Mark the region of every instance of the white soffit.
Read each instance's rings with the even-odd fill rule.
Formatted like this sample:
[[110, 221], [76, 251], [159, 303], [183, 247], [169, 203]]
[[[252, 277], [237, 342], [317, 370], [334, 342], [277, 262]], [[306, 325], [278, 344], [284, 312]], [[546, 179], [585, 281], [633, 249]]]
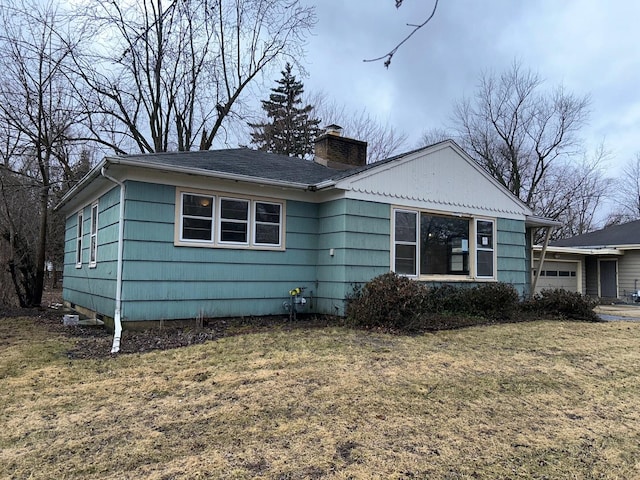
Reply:
[[384, 164], [338, 182], [336, 187], [347, 190], [347, 197], [373, 201], [387, 201], [388, 203], [440, 211], [523, 219], [527, 215], [531, 215], [530, 209], [495, 180], [452, 142], [445, 142]]

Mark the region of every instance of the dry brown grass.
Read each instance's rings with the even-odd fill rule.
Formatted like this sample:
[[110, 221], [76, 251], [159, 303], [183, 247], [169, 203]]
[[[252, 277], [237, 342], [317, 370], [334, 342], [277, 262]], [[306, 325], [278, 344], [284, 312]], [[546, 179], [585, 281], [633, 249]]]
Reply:
[[640, 478], [640, 323], [607, 323], [537, 322], [480, 327], [407, 337], [331, 328], [244, 334], [186, 348], [96, 360], [69, 360], [66, 355], [73, 341], [40, 331], [31, 319], [0, 320], [0, 478], [64, 479], [133, 478], [165, 479], [226, 478], [304, 479], [509, 478]]

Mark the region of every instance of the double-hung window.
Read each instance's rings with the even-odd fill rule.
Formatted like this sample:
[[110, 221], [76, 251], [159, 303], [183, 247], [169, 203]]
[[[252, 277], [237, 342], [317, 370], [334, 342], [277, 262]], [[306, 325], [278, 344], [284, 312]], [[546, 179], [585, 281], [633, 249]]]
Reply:
[[282, 205], [277, 203], [271, 203], [259, 201], [254, 201], [254, 244], [258, 245], [273, 246], [281, 246], [281, 231]]
[[285, 203], [254, 198], [245, 198], [238, 196], [213, 194], [177, 190], [176, 199], [176, 245], [228, 248], [249, 248], [279, 250], [284, 248]]
[[417, 246], [418, 242], [418, 214], [414, 211], [410, 211], [396, 210], [394, 218], [395, 244], [395, 271], [400, 274], [415, 276], [416, 274]]
[[225, 243], [240, 244], [244, 245], [248, 244], [249, 212], [249, 200], [230, 198], [220, 198], [220, 225], [219, 229], [220, 233], [219, 243]]
[[494, 277], [494, 235], [493, 231], [494, 225], [494, 221], [484, 220], [476, 220], [476, 275], [479, 277], [485, 277], [490, 278]]
[[494, 231], [494, 221], [456, 216], [449, 216], [408, 209], [393, 209], [393, 270], [399, 274], [419, 277], [464, 278], [476, 278], [491, 279], [495, 278]]
[[97, 238], [98, 228], [98, 204], [94, 203], [91, 207], [90, 239], [90, 261], [89, 266], [94, 268], [97, 264], [97, 256], [98, 242]]
[[82, 266], [82, 248], [83, 240], [82, 242], [83, 234], [83, 212], [82, 210], [77, 213], [77, 226], [76, 249], [76, 267], [79, 268]]
[[204, 195], [188, 193], [181, 193], [181, 217], [180, 240], [184, 241], [210, 243], [213, 241], [213, 225], [214, 203], [215, 197], [208, 195]]

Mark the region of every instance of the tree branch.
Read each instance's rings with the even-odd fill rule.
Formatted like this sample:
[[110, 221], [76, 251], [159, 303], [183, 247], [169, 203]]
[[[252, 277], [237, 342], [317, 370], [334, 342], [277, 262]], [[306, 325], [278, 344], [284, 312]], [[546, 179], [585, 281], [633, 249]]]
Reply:
[[[384, 67], [388, 68], [391, 62], [393, 56], [401, 46], [411, 38], [417, 31], [423, 27], [434, 17], [438, 4], [438, 0], [435, 0], [434, 6], [432, 11], [429, 17], [421, 24], [416, 25], [414, 24], [407, 24], [407, 26], [414, 27], [414, 29], [388, 53], [379, 57], [371, 59], [366, 59], [362, 61], [366, 62], [374, 62], [382, 60], [386, 58], [384, 62]], [[396, 0], [396, 8], [399, 8], [402, 4], [402, 0]]]

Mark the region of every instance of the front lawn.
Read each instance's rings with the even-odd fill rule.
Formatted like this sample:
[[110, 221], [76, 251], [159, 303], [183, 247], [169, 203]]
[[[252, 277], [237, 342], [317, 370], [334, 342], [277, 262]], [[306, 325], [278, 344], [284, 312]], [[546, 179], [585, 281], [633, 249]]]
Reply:
[[95, 359], [76, 359], [69, 355], [84, 338], [72, 338], [38, 324], [35, 318], [0, 318], [0, 478], [31, 479], [91, 479], [114, 478], [177, 479], [215, 478], [236, 479], [395, 479], [550, 478], [555, 479], [640, 478], [640, 324], [628, 322], [586, 323], [543, 321], [477, 327], [412, 336], [398, 336], [332, 327], [252, 331], [184, 348]]

